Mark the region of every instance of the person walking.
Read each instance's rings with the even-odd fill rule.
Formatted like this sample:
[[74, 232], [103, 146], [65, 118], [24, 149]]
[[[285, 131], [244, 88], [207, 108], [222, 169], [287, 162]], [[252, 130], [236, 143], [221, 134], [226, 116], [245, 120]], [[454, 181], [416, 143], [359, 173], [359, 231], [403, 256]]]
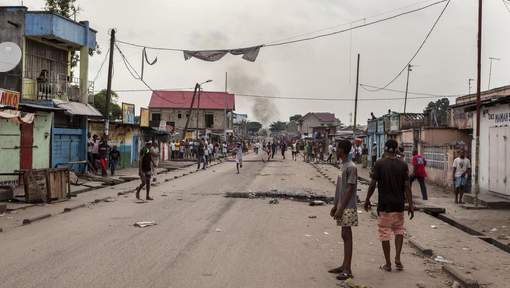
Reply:
[[108, 163], [107, 158], [108, 160], [109, 147], [105, 138], [102, 138], [100, 143], [99, 145], [98, 152], [101, 169], [101, 175], [104, 177], [108, 176], [107, 175], [107, 171]]
[[287, 145], [285, 141], [282, 141], [282, 142], [280, 146], [282, 156], [283, 160], [287, 159], [285, 158], [285, 154], [287, 149]]
[[471, 168], [471, 164], [469, 159], [465, 157], [465, 151], [460, 149], [458, 157], [454, 160], [453, 165], [453, 176], [455, 195], [455, 204], [463, 204], [463, 196], [465, 192], [466, 182], [467, 177], [470, 173]]
[[139, 175], [141, 179], [141, 183], [136, 189], [135, 197], [140, 200], [140, 191], [145, 185], [146, 189], [146, 200], [154, 200], [150, 197], [151, 177], [151, 172], [153, 163], [151, 149], [152, 141], [147, 141], [143, 147], [140, 152], [139, 171]]
[[362, 153], [362, 166], [363, 168], [367, 168], [368, 166], [368, 151], [367, 144], [363, 144]]
[[418, 152], [415, 148], [413, 151], [412, 163], [413, 167], [413, 171], [411, 174], [410, 181], [411, 189], [412, 187], [412, 183], [416, 180], [418, 181], [420, 186], [423, 201], [424, 200], [428, 200], [427, 190], [425, 182], [425, 178], [427, 177], [427, 174], [425, 169], [427, 162], [425, 158], [420, 154]]
[[274, 156], [276, 152], [276, 149], [277, 145], [275, 141], [273, 141], [273, 143], [271, 145], [271, 159], [274, 159]]
[[197, 144], [196, 148], [197, 158], [197, 164], [198, 162], [197, 171], [201, 168], [200, 167], [201, 163], [204, 163], [202, 169], [205, 170], [205, 152], [204, 145], [203, 141], [199, 141]]
[[391, 272], [392, 268], [390, 257], [390, 241], [392, 232], [395, 236], [395, 245], [396, 253], [394, 261], [397, 270], [403, 270], [404, 268], [401, 259], [401, 254], [403, 242], [404, 226], [404, 220], [405, 200], [408, 200], [408, 212], [411, 220], [414, 216], [414, 209], [409, 180], [408, 165], [396, 157], [396, 153], [398, 148], [398, 144], [395, 140], [391, 139], [384, 144], [385, 156], [375, 163], [371, 177], [372, 179], [367, 194], [364, 207], [367, 212], [371, 209], [370, 199], [374, 192], [377, 185], [378, 193], [378, 201], [377, 205], [378, 223], [379, 238], [382, 243], [382, 247], [386, 263], [379, 268], [384, 271]]
[[371, 168], [373, 169], [377, 160], [377, 143], [374, 141], [371, 148], [371, 160], [372, 160], [371, 164]]
[[243, 151], [241, 143], [237, 143], [237, 146], [235, 150], [235, 160], [236, 162], [237, 174], [241, 173], [240, 172], [240, 167], [241, 169], [243, 165], [242, 160], [243, 155]]
[[155, 140], [152, 144], [152, 148], [151, 146], [150, 151], [152, 158], [152, 167], [151, 172], [153, 177], [152, 181], [155, 182], [156, 182], [157, 171], [156, 170], [159, 165], [160, 156], [160, 152], [158, 143]]
[[326, 161], [327, 163], [331, 163], [332, 162], [333, 152], [333, 145], [330, 143], [328, 146], [328, 157]]
[[295, 139], [292, 143], [292, 158], [295, 162], [297, 159], [298, 150], [297, 147], [297, 142]]
[[121, 157], [120, 151], [117, 150], [117, 146], [115, 145], [114, 144], [110, 152], [109, 153], [109, 166], [111, 174], [111, 176], [114, 176], [116, 169], [117, 165], [120, 161], [120, 157]]
[[344, 252], [342, 265], [336, 268], [330, 270], [327, 272], [338, 274], [337, 280], [346, 280], [353, 277], [351, 266], [353, 250], [353, 244], [352, 227], [358, 226], [358, 216], [356, 203], [357, 197], [357, 170], [356, 166], [352, 161], [348, 160], [348, 154], [351, 148], [351, 143], [347, 140], [341, 140], [337, 146], [337, 156], [342, 160], [342, 175], [337, 180], [336, 190], [333, 205], [330, 214], [336, 221], [337, 225], [341, 227], [341, 236], [342, 234]]

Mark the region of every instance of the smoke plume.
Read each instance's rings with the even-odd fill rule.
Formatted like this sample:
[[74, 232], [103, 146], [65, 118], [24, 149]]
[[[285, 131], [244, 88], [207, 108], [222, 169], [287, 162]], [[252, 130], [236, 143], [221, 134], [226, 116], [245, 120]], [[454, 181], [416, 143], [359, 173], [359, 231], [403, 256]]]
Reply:
[[[228, 71], [228, 80], [229, 90], [239, 93], [263, 95], [274, 95], [278, 94], [278, 89], [274, 84], [264, 81], [254, 76], [247, 74], [240, 66], [233, 66]], [[271, 99], [265, 98], [254, 98], [254, 103], [252, 109], [253, 114], [255, 119], [261, 122], [262, 124], [267, 125], [272, 121], [278, 119], [279, 114], [279, 110]]]

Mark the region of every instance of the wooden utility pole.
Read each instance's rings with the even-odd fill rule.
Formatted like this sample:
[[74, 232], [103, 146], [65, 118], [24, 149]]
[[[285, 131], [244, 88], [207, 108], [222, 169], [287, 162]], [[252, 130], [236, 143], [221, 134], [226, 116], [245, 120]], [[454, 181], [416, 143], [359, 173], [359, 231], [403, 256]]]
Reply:
[[406, 114], [406, 110], [408, 94], [409, 77], [412, 66], [411, 64], [408, 65], [407, 74], [406, 88], [405, 92], [404, 109], [403, 113]]
[[476, 112], [476, 132], [475, 145], [476, 149], [475, 160], [475, 196], [475, 206], [479, 206], [479, 198], [478, 200], [480, 190], [479, 183], [479, 172], [480, 150], [480, 123], [481, 89], [481, 61], [482, 39], [482, 19], [483, 1], [479, 0], [478, 15], [478, 29], [477, 52], [477, 77]]
[[198, 88], [199, 90], [199, 85], [197, 82], [194, 89], [194, 91], [190, 107], [187, 116], [188, 114], [186, 121], [185, 127], [183, 131], [182, 139], [185, 139], [191, 117], [191, 115], [195, 99], [197, 92]]
[[360, 55], [358, 52], [357, 61], [357, 76], [356, 80], [355, 99], [354, 117], [353, 126], [353, 136], [355, 137], [356, 132], [357, 116], [358, 97], [359, 87], [359, 78], [360, 60]]
[[107, 82], [106, 98], [105, 109], [105, 114], [107, 115], [104, 115], [105, 119], [104, 134], [106, 139], [104, 140], [108, 141], [109, 129], [110, 112], [111, 94], [112, 93], [111, 89], [113, 73], [113, 61], [115, 42], [115, 29], [112, 28], [111, 31], [109, 57], [108, 77]]
[[199, 121], [200, 105], [201, 87], [199, 83], [198, 88], [197, 94], [198, 96], [197, 110], [196, 108], [197, 113], [196, 126], [197, 139], [199, 139]]
[[227, 94], [228, 85], [227, 87], [228, 79], [228, 72], [225, 72], [225, 84], [224, 107], [224, 137], [226, 142], [227, 140], [227, 131], [226, 133], [227, 127]]

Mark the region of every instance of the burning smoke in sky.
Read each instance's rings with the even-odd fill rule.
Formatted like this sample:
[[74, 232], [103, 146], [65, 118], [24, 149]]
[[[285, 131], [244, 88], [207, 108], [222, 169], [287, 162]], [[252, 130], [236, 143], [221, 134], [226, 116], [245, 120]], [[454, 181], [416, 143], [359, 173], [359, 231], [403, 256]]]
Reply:
[[[252, 93], [260, 95], [275, 95], [279, 92], [277, 88], [273, 83], [266, 82], [257, 77], [247, 74], [242, 68], [235, 66], [228, 69], [228, 83], [230, 91], [241, 93]], [[263, 98], [254, 98], [254, 103], [252, 109], [253, 114], [255, 119], [261, 122], [262, 124], [267, 125], [272, 121], [278, 118], [279, 112], [277, 107], [271, 99]]]

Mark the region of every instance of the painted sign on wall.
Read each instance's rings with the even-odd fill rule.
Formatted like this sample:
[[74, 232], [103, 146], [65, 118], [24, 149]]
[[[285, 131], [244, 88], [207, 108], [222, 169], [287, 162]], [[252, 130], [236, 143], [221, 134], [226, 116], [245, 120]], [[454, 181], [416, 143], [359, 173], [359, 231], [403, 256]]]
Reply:
[[133, 104], [126, 103], [122, 103], [122, 122], [125, 124], [134, 124], [135, 109], [135, 105]]
[[18, 106], [20, 101], [20, 93], [15, 91], [8, 90], [2, 89], [0, 87], [0, 104], [13, 107], [18, 110]]
[[149, 110], [146, 108], [140, 108], [140, 127], [149, 127]]

